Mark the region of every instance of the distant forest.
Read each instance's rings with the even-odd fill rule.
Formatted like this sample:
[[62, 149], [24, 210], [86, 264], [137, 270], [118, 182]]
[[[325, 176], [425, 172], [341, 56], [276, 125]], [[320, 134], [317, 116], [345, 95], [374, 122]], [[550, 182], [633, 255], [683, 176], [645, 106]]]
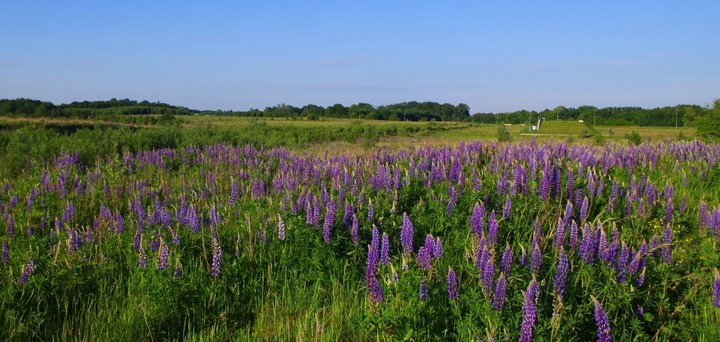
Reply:
[[130, 115], [158, 114], [167, 119], [174, 115], [209, 115], [255, 117], [279, 117], [315, 120], [323, 117], [338, 118], [353, 118], [400, 121], [461, 121], [483, 123], [502, 123], [511, 124], [536, 123], [539, 118], [545, 120], [582, 120], [599, 125], [622, 126], [626, 125], [649, 126], [683, 126], [692, 124], [696, 117], [705, 115], [709, 108], [696, 105], [682, 105], [649, 109], [637, 107], [612, 107], [598, 108], [591, 106], [581, 106], [577, 108], [569, 108], [561, 106], [539, 112], [523, 110], [504, 113], [477, 113], [470, 115], [468, 105], [462, 103], [455, 105], [444, 103], [413, 101], [375, 107], [367, 103], [354, 104], [348, 107], [338, 104], [326, 107], [311, 104], [300, 107], [282, 104], [262, 109], [252, 109], [245, 111], [199, 110], [157, 102], [112, 99], [107, 101], [87, 101], [56, 105], [50, 102], [27, 99], [2, 99], [0, 103], [0, 115], [8, 115], [30, 117], [67, 117], [87, 119], [95, 118], [126, 121]]

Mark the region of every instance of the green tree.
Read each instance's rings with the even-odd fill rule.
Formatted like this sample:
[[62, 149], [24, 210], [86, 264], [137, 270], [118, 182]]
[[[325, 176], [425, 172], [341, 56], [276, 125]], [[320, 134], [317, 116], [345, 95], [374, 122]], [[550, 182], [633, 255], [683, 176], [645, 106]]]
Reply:
[[711, 105], [709, 105], [707, 110], [702, 115], [698, 115], [695, 120], [695, 124], [697, 131], [697, 135], [703, 139], [709, 141], [716, 142], [720, 141], [720, 99], [715, 99]]

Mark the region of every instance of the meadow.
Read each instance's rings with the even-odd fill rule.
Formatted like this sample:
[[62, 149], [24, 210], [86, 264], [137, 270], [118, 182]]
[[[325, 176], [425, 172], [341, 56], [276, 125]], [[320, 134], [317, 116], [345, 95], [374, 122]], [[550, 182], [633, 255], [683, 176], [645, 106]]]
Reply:
[[498, 126], [460, 123], [261, 119], [182, 116], [170, 125], [108, 127], [87, 121], [26, 123], [4, 118], [0, 140], [5, 166], [0, 197], [3, 212], [0, 261], [0, 338], [4, 340], [421, 340], [535, 340], [720, 341], [720, 239], [720, 146], [693, 140], [694, 131], [665, 128], [627, 128], [593, 127], [572, 122], [548, 123], [544, 135], [528, 136], [526, 126], [507, 126], [512, 141], [498, 143]]

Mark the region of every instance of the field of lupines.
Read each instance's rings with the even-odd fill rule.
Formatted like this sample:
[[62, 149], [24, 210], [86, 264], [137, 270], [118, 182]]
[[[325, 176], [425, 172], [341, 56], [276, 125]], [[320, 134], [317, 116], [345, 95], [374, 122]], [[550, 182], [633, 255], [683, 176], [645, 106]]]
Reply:
[[377, 149], [365, 155], [307, 155], [280, 148], [269, 150], [221, 145], [173, 150], [155, 150], [109, 158], [94, 165], [81, 166], [77, 154], [63, 154], [4, 184], [0, 191], [3, 233], [0, 272], [0, 339], [28, 339], [159, 340], [168, 339], [389, 340], [636, 340], [720, 340], [720, 150], [720, 146], [693, 142], [593, 146], [527, 142], [512, 144], [477, 142], [451, 147], [429, 147], [396, 151]]

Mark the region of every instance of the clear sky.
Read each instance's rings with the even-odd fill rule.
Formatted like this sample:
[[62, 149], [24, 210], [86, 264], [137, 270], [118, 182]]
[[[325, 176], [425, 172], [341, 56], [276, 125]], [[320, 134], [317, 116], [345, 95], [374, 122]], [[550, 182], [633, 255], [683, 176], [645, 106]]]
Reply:
[[376, 106], [407, 101], [428, 101], [469, 104], [472, 113], [553, 108], [559, 105], [631, 106], [654, 107], [681, 104], [703, 105], [720, 96], [720, 1], [415, 1], [395, 0], [373, 1], [73, 1], [6, 0], [0, 7], [0, 98], [23, 97], [61, 103], [112, 98], [157, 101], [199, 109], [247, 110], [285, 103], [296, 106], [368, 103]]

